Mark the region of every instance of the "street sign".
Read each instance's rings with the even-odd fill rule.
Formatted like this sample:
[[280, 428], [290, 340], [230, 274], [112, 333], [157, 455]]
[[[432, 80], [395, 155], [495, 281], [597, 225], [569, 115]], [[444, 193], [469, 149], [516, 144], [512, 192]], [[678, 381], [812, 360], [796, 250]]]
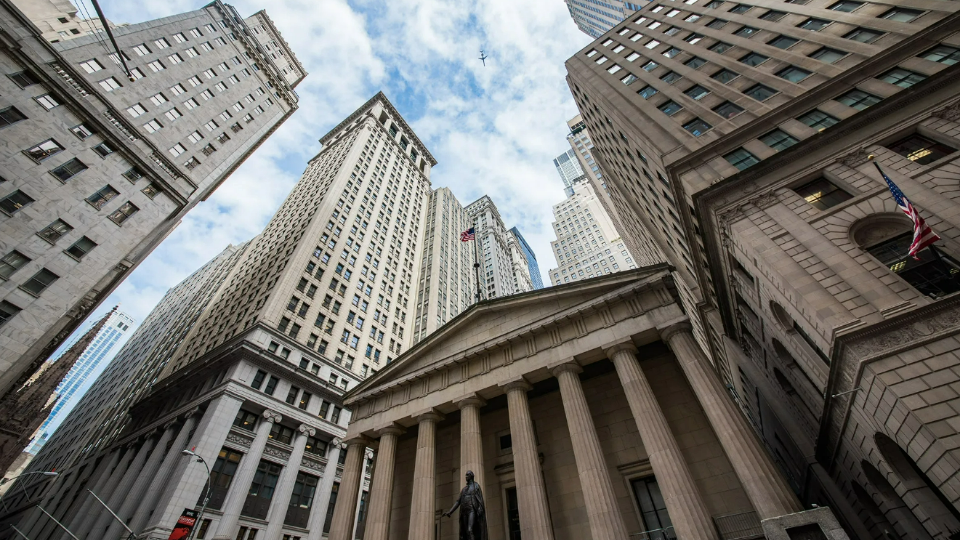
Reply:
[[198, 512], [191, 509], [185, 508], [172, 531], [168, 539], [169, 540], [185, 540], [190, 534], [197, 521]]

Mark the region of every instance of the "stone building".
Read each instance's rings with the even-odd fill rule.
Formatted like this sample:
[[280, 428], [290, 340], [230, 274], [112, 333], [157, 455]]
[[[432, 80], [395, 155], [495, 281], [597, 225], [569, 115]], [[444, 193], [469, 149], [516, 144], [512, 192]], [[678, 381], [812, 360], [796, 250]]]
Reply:
[[[474, 472], [483, 492], [490, 539], [556, 540], [650, 538], [714, 539], [729, 538], [847, 538], [828, 508], [804, 511], [792, 490], [728, 394], [710, 362], [697, 345], [666, 265], [656, 265], [477, 304], [344, 396], [354, 413], [345, 438], [347, 451], [340, 491], [342, 500], [356, 500], [366, 449], [377, 448], [364, 540], [457, 539], [456, 521], [437, 521], [459, 493], [466, 470]], [[353, 506], [337, 504], [329, 540], [353, 540]]]
[[480, 277], [482, 299], [490, 299], [525, 292], [533, 289], [528, 262], [517, 239], [506, 227], [495, 204], [489, 196], [485, 195], [466, 206], [466, 212], [471, 218], [475, 233], [478, 253], [481, 260]]
[[[852, 538], [951, 538], [960, 528], [960, 489], [956, 480], [960, 361], [956, 355], [958, 266], [956, 181], [960, 178], [958, 104], [960, 97], [960, 19], [956, 5], [835, 1], [737, 3], [700, 1], [651, 3], [567, 61], [568, 81], [596, 147], [594, 153], [629, 236], [647, 238], [677, 269], [678, 290], [688, 289], [696, 309], [687, 311], [721, 377], [803, 502], [831, 507]], [[906, 254], [913, 232], [874, 163], [878, 163], [943, 239], [913, 259]]]
[[[68, 0], [14, 0], [14, 5], [40, 30], [42, 38], [51, 43], [55, 43], [72, 39], [82, 36], [103, 32], [103, 25], [95, 12], [83, 14]], [[108, 20], [108, 24], [111, 29], [116, 26]], [[101, 38], [106, 39], [106, 35], [102, 34]]]
[[121, 57], [104, 46], [99, 32], [52, 44], [42, 37], [41, 30], [7, 0], [0, 2], [0, 19], [8, 35], [0, 46], [0, 66], [6, 76], [0, 78], [0, 127], [5, 145], [0, 152], [0, 325], [0, 393], [28, 378], [96, 306], [169, 234], [189, 209], [212, 193], [299, 105], [294, 86], [306, 75], [263, 11], [243, 20], [232, 7], [217, 1], [198, 10], [148, 22], [115, 27]]

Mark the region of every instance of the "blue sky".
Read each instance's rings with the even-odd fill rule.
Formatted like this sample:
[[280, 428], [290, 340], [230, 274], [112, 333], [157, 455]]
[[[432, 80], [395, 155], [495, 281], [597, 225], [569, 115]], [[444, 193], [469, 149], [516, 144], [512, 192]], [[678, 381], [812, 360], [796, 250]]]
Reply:
[[[383, 90], [439, 162], [430, 175], [434, 187], [449, 186], [463, 205], [486, 193], [493, 198], [508, 227], [517, 225], [537, 255], [546, 284], [546, 271], [556, 264], [548, 244], [552, 239], [550, 207], [563, 199], [562, 185], [551, 160], [568, 148], [566, 121], [578, 113], [565, 81], [564, 61], [592, 40], [577, 30], [561, 0], [241, 0], [231, 2], [243, 16], [265, 9], [310, 75], [296, 88], [301, 98], [300, 109], [205, 202], [200, 204], [91, 317], [99, 317], [117, 303], [139, 323], [170, 288], [230, 244], [243, 242], [260, 232], [300, 176], [307, 161], [320, 149], [318, 139], [378, 91]], [[203, 1], [136, 2], [128, 0], [100, 0], [106, 14], [113, 22], [138, 22], [201, 8]], [[490, 57], [484, 67], [478, 58], [481, 46]]]

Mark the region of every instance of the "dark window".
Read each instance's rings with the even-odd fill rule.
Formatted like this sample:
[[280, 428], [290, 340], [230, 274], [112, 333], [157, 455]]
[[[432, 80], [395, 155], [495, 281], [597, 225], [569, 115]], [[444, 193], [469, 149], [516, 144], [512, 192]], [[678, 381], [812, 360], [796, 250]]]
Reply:
[[642, 526], [645, 531], [652, 531], [646, 536], [660, 540], [676, 540], [677, 536], [674, 529], [659, 487], [654, 476], [631, 481], [634, 494], [641, 512], [643, 522]]
[[837, 11], [846, 12], [852, 12], [864, 4], [862, 2], [850, 0], [842, 0], [830, 6], [828, 9]]
[[274, 440], [289, 445], [293, 438], [294, 431], [293, 429], [282, 425], [278, 423], [274, 423], [272, 426], [269, 437]]
[[61, 237], [73, 230], [73, 227], [62, 220], [58, 219], [37, 233], [42, 238], [53, 245]]
[[666, 51], [662, 53], [665, 57], [669, 58], [673, 58], [680, 54], [681, 50], [675, 47], [671, 47]]
[[740, 14], [744, 13], [750, 10], [752, 6], [745, 4], [739, 4], [728, 10], [730, 13]]
[[748, 38], [757, 33], [759, 29], [752, 27], [748, 26], [744, 26], [734, 32], [734, 35], [741, 37], [746, 37]]
[[240, 409], [233, 423], [233, 426], [252, 431], [256, 425], [257, 415], [247, 410]]
[[300, 401], [297, 407], [302, 410], [306, 410], [310, 403], [312, 396], [309, 392], [304, 391], [301, 396]]
[[908, 88], [922, 81], [926, 78], [924, 75], [900, 68], [894, 68], [878, 78], [881, 80], [904, 88]]
[[49, 139], [41, 143], [24, 151], [24, 153], [34, 161], [39, 162], [64, 150], [62, 146], [53, 139]]
[[955, 152], [956, 149], [921, 136], [917, 134], [914, 134], [885, 146], [891, 150], [910, 160], [922, 165], [929, 164]]
[[739, 74], [728, 69], [723, 69], [710, 76], [714, 79], [726, 84], [733, 80], [739, 76]]
[[781, 11], [773, 10], [769, 10], [760, 17], [760, 19], [771, 21], [778, 21], [787, 14]]
[[331, 415], [330, 421], [333, 423], [338, 424], [339, 422], [340, 417], [342, 409], [341, 407], [335, 406], [334, 405], [333, 411]]
[[94, 151], [103, 158], [115, 152], [113, 148], [106, 143], [101, 143], [93, 148]]
[[725, 155], [724, 158], [731, 164], [740, 170], [744, 170], [758, 163], [761, 161], [748, 151], [741, 147], [734, 151]]
[[102, 209], [105, 204], [120, 194], [116, 189], [115, 189], [108, 185], [87, 198], [86, 201], [97, 209]]
[[880, 18], [901, 22], [911, 22], [924, 13], [923, 11], [899, 7], [895, 7], [884, 13]]
[[659, 92], [656, 89], [648, 85], [641, 89], [638, 94], [645, 99], [648, 99]]
[[858, 28], [843, 36], [844, 38], [864, 43], [872, 43], [881, 37], [883, 33], [878, 31], [862, 28]]
[[831, 64], [836, 62], [846, 56], [848, 53], [839, 50], [826, 47], [822, 47], [809, 56], [822, 62]]
[[20, 252], [13, 250], [0, 259], [0, 278], [8, 279], [21, 267], [31, 260]]
[[22, 72], [14, 73], [7, 76], [21, 88], [25, 88], [25, 87], [41, 83], [30, 71], [20, 71]]
[[251, 384], [252, 388], [259, 390], [261, 387], [267, 375], [266, 371], [258, 370], [252, 383]]
[[196, 537], [199, 540], [204, 540], [209, 529], [212, 519], [203, 519], [198, 530]]
[[211, 470], [211, 484], [216, 487], [228, 489], [243, 454], [227, 449], [222, 449], [214, 465]]
[[918, 56], [925, 59], [936, 62], [943, 63], [947, 65], [954, 65], [960, 62], [960, 49], [953, 47], [943, 45], [939, 45]]
[[685, 64], [692, 69], [697, 69], [705, 64], [706, 60], [698, 57], [694, 57], [685, 62]]
[[0, 128], [5, 127], [26, 119], [26, 116], [22, 114], [19, 110], [14, 107], [8, 107], [0, 110]]
[[0, 210], [9, 215], [11, 215], [17, 212], [24, 207], [34, 202], [34, 199], [19, 190], [16, 190], [2, 199], [0, 199]]
[[798, 83], [811, 75], [811, 72], [794, 66], [789, 66], [775, 73], [777, 76], [794, 83]]
[[768, 57], [760, 54], [751, 52], [744, 56], [739, 59], [740, 62], [752, 67], [757, 66], [768, 60]]
[[66, 182], [74, 176], [87, 169], [88, 167], [78, 159], [74, 158], [51, 171], [50, 172], [62, 182]]
[[126, 202], [119, 208], [108, 216], [109, 219], [118, 225], [121, 224], [134, 214], [139, 211], [139, 208], [130, 202]]
[[331, 403], [325, 400], [323, 400], [321, 404], [320, 410], [318, 416], [325, 419], [330, 409]]
[[7, 301], [0, 301], [0, 327], [22, 310], [22, 309]]
[[296, 507], [307, 509], [311, 508], [318, 483], [318, 478], [314, 476], [308, 475], [301, 472], [298, 474], [289, 505]]
[[698, 100], [707, 95], [709, 91], [703, 87], [699, 85], [694, 85], [683, 93], [693, 99]]
[[277, 377], [271, 375], [264, 389], [264, 393], [268, 395], [273, 395], [274, 392], [279, 381]]
[[808, 183], [794, 188], [792, 190], [802, 197], [811, 205], [820, 210], [825, 210], [852, 198], [852, 195], [841, 189], [825, 178], [822, 177]]
[[907, 254], [914, 238], [911, 231], [866, 249], [868, 252], [910, 284], [920, 292], [934, 298], [938, 298], [960, 290], [960, 264], [953, 258], [934, 245], [918, 252], [916, 258]]
[[835, 100], [848, 106], [859, 110], [863, 110], [879, 102], [881, 98], [877, 96], [855, 89], [835, 98]]
[[672, 100], [665, 103], [658, 108], [670, 117], [678, 112], [683, 108], [678, 104]]
[[731, 102], [727, 101], [718, 106], [713, 109], [714, 112], [726, 119], [732, 118], [743, 112], [744, 109], [735, 104]]
[[674, 71], [671, 71], [661, 77], [661, 80], [669, 84], [671, 84], [676, 81], [682, 78], [682, 76]]
[[59, 279], [58, 275], [45, 268], [43, 268], [35, 274], [26, 282], [20, 288], [36, 296], [40, 295], [46, 288]]
[[294, 404], [300, 391], [299, 387], [291, 386], [285, 399], [285, 402], [289, 404]]
[[727, 24], [728, 21], [718, 18], [707, 24], [707, 27], [715, 29], [720, 29]]
[[131, 182], [135, 182], [143, 177], [143, 173], [136, 167], [134, 167], [123, 173], [123, 176]]
[[821, 131], [838, 123], [838, 119], [817, 109], [815, 109], [797, 118], [797, 119], [810, 127]]
[[822, 19], [814, 18], [809, 18], [796, 27], [813, 31], [820, 31], [825, 27], [830, 24], [830, 21]]
[[250, 488], [248, 495], [270, 500], [276, 487], [282, 467], [278, 465], [262, 459], [259, 464]]
[[[324, 520], [323, 534], [329, 533], [332, 521], [332, 519], [338, 497], [339, 483], [335, 482], [332, 488], [331, 493], [326, 511], [326, 516]], [[341, 455], [345, 455], [345, 453], [341, 451]]]
[[795, 145], [798, 141], [793, 137], [779, 129], [777, 129], [760, 137], [759, 140], [768, 146], [778, 151], [780, 151]]
[[787, 49], [795, 44], [799, 42], [799, 40], [788, 36], [780, 35], [768, 42], [768, 44], [781, 49]]
[[322, 457], [326, 455], [327, 447], [327, 443], [316, 438], [308, 435], [305, 452]]
[[708, 130], [712, 128], [710, 124], [698, 118], [696, 118], [683, 125], [683, 128], [698, 138], [700, 136]]
[[98, 245], [86, 236], [82, 236], [73, 244], [64, 251], [79, 261], [88, 253]]
[[712, 51], [718, 54], [722, 54], [728, 50], [733, 46], [729, 44], [721, 41], [720, 41], [708, 48]]
[[761, 84], [756, 84], [744, 91], [744, 94], [758, 101], [765, 101], [777, 93], [777, 91], [771, 88]]

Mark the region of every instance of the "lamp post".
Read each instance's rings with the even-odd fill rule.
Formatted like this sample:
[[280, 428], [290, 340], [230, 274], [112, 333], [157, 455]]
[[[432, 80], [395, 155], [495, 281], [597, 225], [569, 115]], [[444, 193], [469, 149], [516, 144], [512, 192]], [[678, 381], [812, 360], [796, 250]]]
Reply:
[[210, 493], [212, 486], [212, 475], [209, 466], [203, 457], [190, 450], [184, 449], [182, 452], [183, 455], [188, 456], [195, 457], [197, 462], [203, 463], [207, 471], [208, 476], [206, 484], [206, 494], [195, 524], [187, 540], [193, 540], [197, 530], [200, 526], [202, 521], [202, 517], [210, 498]]
[[[10, 478], [3, 478], [0, 482], [0, 486], [10, 481], [16, 480], [23, 477], [32, 475], [57, 476], [60, 474], [54, 471], [35, 471], [22, 474], [18, 476]], [[0, 503], [3, 507], [5, 512], [9, 511], [3, 499], [7, 496], [4, 493], [4, 496], [0, 497]], [[20, 484], [25, 496], [29, 498], [29, 496], [24, 485]]]

